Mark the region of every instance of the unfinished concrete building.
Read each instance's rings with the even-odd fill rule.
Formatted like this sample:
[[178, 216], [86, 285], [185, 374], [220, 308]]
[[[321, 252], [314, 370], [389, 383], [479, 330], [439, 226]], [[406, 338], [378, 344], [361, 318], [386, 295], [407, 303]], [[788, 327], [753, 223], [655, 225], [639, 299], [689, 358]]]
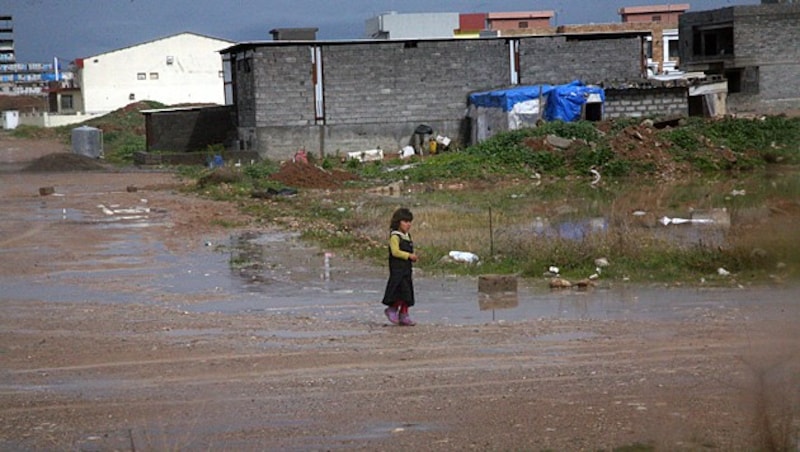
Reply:
[[800, 108], [800, 7], [799, 3], [765, 4], [759, 5], [737, 6], [705, 11], [684, 13], [679, 20], [680, 46], [680, 56], [682, 68], [689, 71], [703, 71], [709, 76], [719, 76], [727, 79], [728, 91], [727, 108], [730, 113], [778, 113]]

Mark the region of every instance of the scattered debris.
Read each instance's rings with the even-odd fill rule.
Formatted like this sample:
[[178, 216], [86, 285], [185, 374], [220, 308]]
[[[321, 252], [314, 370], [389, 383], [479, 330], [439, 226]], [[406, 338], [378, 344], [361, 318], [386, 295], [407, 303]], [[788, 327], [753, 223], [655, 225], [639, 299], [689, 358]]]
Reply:
[[297, 151], [293, 157], [292, 161], [295, 163], [299, 163], [308, 164], [308, 158], [305, 149], [302, 148]]
[[254, 190], [250, 193], [252, 198], [265, 199], [270, 199], [276, 197], [289, 197], [294, 196], [298, 194], [298, 190], [293, 188], [289, 188], [287, 187], [279, 189], [275, 189], [270, 187], [265, 190]]
[[347, 160], [357, 160], [363, 163], [363, 162], [382, 161], [384, 158], [384, 153], [382, 149], [378, 148], [378, 149], [359, 151], [347, 152]]
[[448, 260], [452, 262], [471, 263], [469, 264], [475, 263], [479, 261], [479, 257], [475, 254], [470, 252], [458, 251], [450, 251], [444, 259]]
[[551, 134], [546, 136], [545, 141], [549, 145], [562, 150], [567, 149], [573, 144], [573, 140], [568, 139], [564, 138]]
[[550, 279], [549, 283], [549, 287], [552, 289], [561, 289], [568, 288], [572, 287], [572, 283], [569, 281], [565, 279], [557, 277]]
[[201, 188], [214, 185], [227, 184], [235, 183], [240, 181], [244, 178], [241, 173], [231, 168], [223, 167], [218, 167], [209, 173], [199, 178], [197, 182], [198, 186]]

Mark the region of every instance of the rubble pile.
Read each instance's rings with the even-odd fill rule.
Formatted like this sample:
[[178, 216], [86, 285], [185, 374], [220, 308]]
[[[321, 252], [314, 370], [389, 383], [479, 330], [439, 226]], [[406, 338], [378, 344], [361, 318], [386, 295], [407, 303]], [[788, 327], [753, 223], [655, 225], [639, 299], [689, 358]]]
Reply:
[[333, 189], [341, 187], [345, 182], [359, 179], [356, 175], [344, 171], [336, 170], [326, 170], [310, 163], [287, 161], [281, 165], [279, 171], [271, 175], [270, 179], [280, 182], [287, 186], [297, 188], [322, 189]]

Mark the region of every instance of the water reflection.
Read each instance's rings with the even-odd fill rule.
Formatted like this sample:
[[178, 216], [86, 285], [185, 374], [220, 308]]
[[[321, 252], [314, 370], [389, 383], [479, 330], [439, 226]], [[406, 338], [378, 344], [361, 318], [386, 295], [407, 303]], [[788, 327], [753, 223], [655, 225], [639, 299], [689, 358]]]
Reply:
[[[756, 244], [765, 238], [759, 230], [769, 223], [793, 223], [800, 219], [800, 180], [795, 169], [758, 174], [740, 175], [719, 181], [699, 178], [681, 182], [629, 181], [618, 182], [595, 189], [571, 182], [555, 183], [551, 187], [530, 186], [521, 191], [519, 187], [511, 187], [504, 206], [498, 206], [497, 195], [487, 200], [477, 196], [464, 202], [477, 204], [488, 203], [493, 209], [493, 221], [496, 237], [520, 238], [525, 235], [581, 241], [595, 235], [635, 232], [651, 234], [654, 238], [678, 244], [720, 246], [741, 234], [754, 233], [748, 240]], [[772, 230], [771, 233], [790, 234], [792, 230]]]

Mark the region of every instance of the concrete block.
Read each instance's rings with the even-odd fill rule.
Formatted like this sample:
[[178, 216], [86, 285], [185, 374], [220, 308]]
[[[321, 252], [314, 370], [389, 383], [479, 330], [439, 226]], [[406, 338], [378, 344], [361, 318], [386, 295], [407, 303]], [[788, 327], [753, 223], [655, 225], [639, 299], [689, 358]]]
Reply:
[[506, 309], [518, 306], [518, 294], [517, 290], [518, 286], [517, 277], [510, 275], [480, 275], [478, 281], [479, 305], [480, 310]]

